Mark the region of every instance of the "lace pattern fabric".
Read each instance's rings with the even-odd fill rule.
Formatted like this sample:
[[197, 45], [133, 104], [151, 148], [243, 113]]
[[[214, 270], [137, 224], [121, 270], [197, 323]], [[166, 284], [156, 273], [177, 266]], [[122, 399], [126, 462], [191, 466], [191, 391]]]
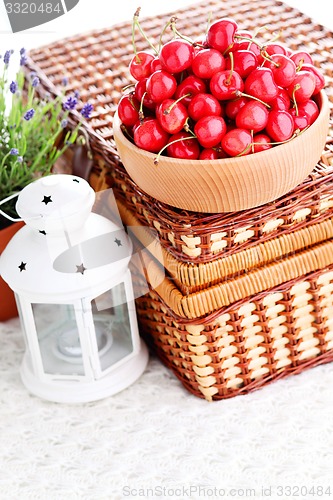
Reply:
[[[333, 424], [333, 370], [331, 364], [320, 366], [271, 384], [253, 393], [217, 402], [209, 403], [188, 393], [170, 371], [152, 356], [147, 369], [137, 382], [117, 395], [97, 402], [71, 405], [47, 402], [29, 394], [20, 380], [19, 367], [24, 351], [23, 338], [18, 319], [0, 324], [0, 463], [0, 499], [49, 500], [116, 500], [124, 498], [176, 498], [197, 500], [201, 498], [231, 498], [232, 488], [240, 491], [239, 498], [262, 498], [262, 488], [271, 488], [269, 498], [280, 498], [278, 487], [303, 488], [303, 494], [312, 487], [330, 487], [333, 496], [332, 472]], [[282, 497], [295, 498], [286, 489]], [[320, 498], [316, 496], [303, 495], [303, 498]]]

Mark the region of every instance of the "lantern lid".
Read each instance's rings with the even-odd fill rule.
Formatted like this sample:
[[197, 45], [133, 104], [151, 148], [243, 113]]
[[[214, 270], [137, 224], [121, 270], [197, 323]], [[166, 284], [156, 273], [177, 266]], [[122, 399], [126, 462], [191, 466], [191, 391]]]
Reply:
[[43, 177], [31, 183], [24, 188], [19, 195], [16, 205], [16, 211], [26, 224], [39, 230], [47, 228], [49, 230], [63, 229], [63, 221], [70, 224], [74, 216], [75, 222], [75, 226], [84, 223], [92, 208], [95, 198], [95, 194], [88, 182], [81, 178], [76, 176], [65, 174], [51, 174], [51, 175]]

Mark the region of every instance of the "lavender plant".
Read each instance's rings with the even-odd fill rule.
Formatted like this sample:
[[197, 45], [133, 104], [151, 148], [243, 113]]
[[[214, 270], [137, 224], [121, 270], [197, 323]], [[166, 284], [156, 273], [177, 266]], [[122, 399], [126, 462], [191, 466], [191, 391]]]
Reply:
[[9, 79], [9, 66], [13, 51], [6, 51], [3, 57], [3, 70], [0, 76], [0, 200], [20, 190], [29, 183], [36, 178], [50, 173], [57, 160], [77, 139], [79, 130], [84, 119], [89, 119], [93, 108], [90, 103], [86, 103], [81, 110], [82, 119], [73, 130], [67, 130], [69, 112], [77, 108], [78, 100], [78, 94], [66, 96], [64, 90], [58, 97], [38, 98], [37, 91], [40, 83], [38, 78], [34, 73], [27, 76], [23, 68], [27, 60], [26, 50], [20, 49], [20, 66], [16, 73], [15, 79]]

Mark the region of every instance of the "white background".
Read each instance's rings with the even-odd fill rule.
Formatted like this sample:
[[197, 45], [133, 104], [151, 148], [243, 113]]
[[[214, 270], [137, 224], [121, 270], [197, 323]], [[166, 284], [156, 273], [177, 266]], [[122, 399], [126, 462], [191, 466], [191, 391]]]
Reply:
[[[170, 0], [166, 1], [160, 0], [80, 0], [78, 5], [65, 15], [38, 27], [32, 28], [23, 32], [12, 34], [8, 18], [5, 9], [4, 2], [0, 1], [0, 46], [3, 52], [6, 48], [13, 49], [18, 49], [23, 46], [28, 49], [47, 44], [58, 39], [94, 29], [107, 27], [119, 22], [131, 20], [134, 12], [139, 5], [142, 9], [142, 16], [146, 17], [165, 12], [169, 12], [193, 4], [196, 0]], [[287, 0], [286, 3], [297, 8], [325, 26], [333, 29], [333, 3], [329, 0]]]

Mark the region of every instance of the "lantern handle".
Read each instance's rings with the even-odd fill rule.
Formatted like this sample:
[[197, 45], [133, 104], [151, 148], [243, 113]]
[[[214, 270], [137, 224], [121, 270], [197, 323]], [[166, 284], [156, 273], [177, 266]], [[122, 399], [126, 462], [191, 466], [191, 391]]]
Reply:
[[[40, 218], [42, 218], [42, 215], [34, 216], [35, 217], [30, 217], [26, 219], [19, 218], [15, 218], [7, 214], [0, 209], [0, 214], [9, 220], [13, 222], [19, 222], [23, 221], [32, 220]], [[20, 192], [18, 192], [9, 196], [2, 200], [0, 200], [0, 206], [9, 201], [19, 196]]]
[[[0, 209], [0, 214], [9, 220], [13, 222], [17, 222], [22, 221], [24, 220], [20, 218], [15, 218], [7, 214]], [[19, 192], [18, 192], [11, 195], [0, 201], [0, 206], [18, 196], [19, 194]]]

